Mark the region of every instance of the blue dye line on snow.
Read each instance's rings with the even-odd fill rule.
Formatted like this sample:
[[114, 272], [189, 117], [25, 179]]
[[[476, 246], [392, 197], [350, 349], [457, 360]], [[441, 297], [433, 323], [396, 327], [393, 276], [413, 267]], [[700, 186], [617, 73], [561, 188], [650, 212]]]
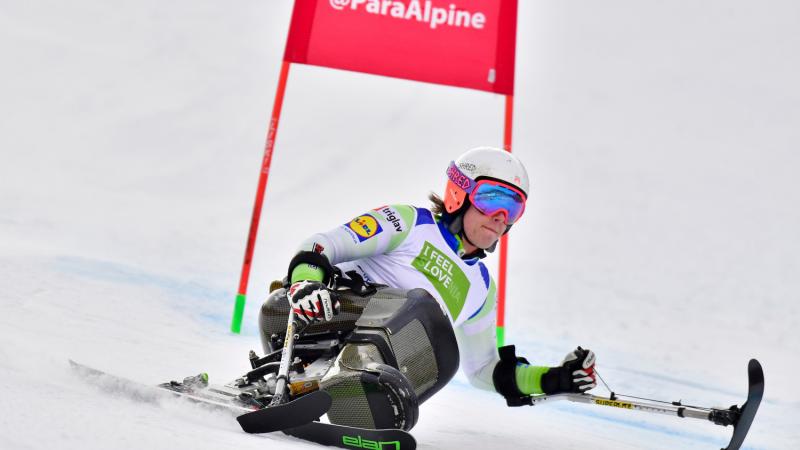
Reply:
[[154, 287], [166, 292], [174, 299], [190, 299], [220, 304], [219, 313], [211, 313], [207, 311], [195, 314], [201, 319], [218, 324], [226, 324], [230, 320], [228, 306], [234, 297], [232, 291], [211, 288], [192, 281], [185, 281], [163, 275], [147, 272], [138, 268], [114, 262], [70, 256], [61, 256], [54, 259], [54, 267], [62, 272], [90, 279], [116, 283], [121, 283], [138, 286]]
[[[708, 392], [713, 392], [736, 398], [746, 396], [747, 392], [746, 386], [743, 386], [743, 390], [740, 392], [735, 392], [715, 387], [709, 384], [705, 384], [698, 382], [690, 381], [684, 378], [672, 377], [657, 373], [627, 368], [623, 371], [630, 373], [644, 376], [648, 378], [660, 380], [682, 385], [702, 390]], [[743, 364], [742, 376], [743, 380], [747, 380], [746, 375]]]
[[180, 281], [174, 278], [147, 272], [137, 268], [114, 262], [75, 257], [62, 256], [55, 258], [55, 266], [61, 271], [93, 279], [98, 280], [142, 286], [154, 286], [166, 291], [184, 296], [209, 300], [216, 300], [233, 295], [230, 291], [216, 290], [195, 282]]
[[[650, 378], [674, 383], [698, 389], [707, 392], [714, 392], [726, 395], [735, 400], [742, 401], [746, 398], [748, 388], [744, 382], [741, 391], [734, 392], [724, 389], [717, 388], [710, 384], [705, 384], [684, 379], [666, 376], [658, 373], [626, 368], [624, 371], [630, 373], [644, 376]], [[792, 406], [787, 403], [773, 398], [764, 397], [761, 404], [785, 405]], [[741, 375], [743, 381], [747, 380], [747, 374], [743, 367]]]

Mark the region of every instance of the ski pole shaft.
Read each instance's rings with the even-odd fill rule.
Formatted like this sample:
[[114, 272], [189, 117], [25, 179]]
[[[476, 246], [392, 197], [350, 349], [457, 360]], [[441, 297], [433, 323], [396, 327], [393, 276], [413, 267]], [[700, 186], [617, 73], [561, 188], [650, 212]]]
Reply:
[[614, 407], [624, 409], [636, 410], [644, 412], [692, 418], [710, 420], [710, 411], [684, 406], [660, 405], [631, 401], [614, 400], [589, 394], [564, 394], [567, 400], [574, 402]]
[[679, 405], [660, 405], [649, 403], [630, 401], [625, 401], [597, 396], [589, 394], [568, 393], [566, 394], [558, 394], [549, 396], [543, 395], [531, 397], [531, 404], [534, 405], [549, 400], [567, 400], [572, 402], [613, 407], [624, 409], [689, 418], [708, 420], [716, 423], [720, 416], [731, 412], [727, 410], [710, 409], [708, 410], [696, 407]]
[[279, 369], [277, 377], [275, 394], [270, 404], [274, 406], [283, 403], [286, 392], [286, 388], [288, 380], [288, 375], [293, 357], [294, 335], [294, 311], [290, 304], [286, 332]]

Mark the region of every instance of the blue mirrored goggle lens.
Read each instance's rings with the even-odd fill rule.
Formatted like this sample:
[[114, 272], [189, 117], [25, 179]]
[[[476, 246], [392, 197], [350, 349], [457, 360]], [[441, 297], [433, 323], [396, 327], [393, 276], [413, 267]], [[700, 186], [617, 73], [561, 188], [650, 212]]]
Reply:
[[473, 192], [471, 196], [471, 200], [473, 204], [478, 210], [487, 215], [493, 215], [502, 210], [507, 211], [507, 221], [509, 224], [515, 222], [521, 215], [524, 209], [525, 199], [518, 193], [503, 186], [486, 184], [479, 184]]

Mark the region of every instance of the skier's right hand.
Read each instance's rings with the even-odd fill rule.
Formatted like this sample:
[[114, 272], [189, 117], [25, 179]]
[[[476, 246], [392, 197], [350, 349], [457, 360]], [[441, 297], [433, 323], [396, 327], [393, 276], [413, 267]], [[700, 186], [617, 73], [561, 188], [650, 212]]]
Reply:
[[316, 281], [303, 280], [292, 283], [287, 294], [294, 312], [296, 318], [306, 323], [312, 323], [318, 321], [328, 321], [332, 319], [333, 315], [337, 314], [339, 309], [339, 302], [336, 294], [328, 289], [323, 283]]

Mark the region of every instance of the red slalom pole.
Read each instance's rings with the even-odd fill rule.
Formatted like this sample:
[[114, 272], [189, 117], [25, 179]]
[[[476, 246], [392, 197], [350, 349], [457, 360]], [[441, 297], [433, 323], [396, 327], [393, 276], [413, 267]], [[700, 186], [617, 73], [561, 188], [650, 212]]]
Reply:
[[[506, 282], [508, 246], [508, 235], [503, 235], [500, 240], [499, 261], [497, 295], [498, 306], [497, 313], [497, 339], [498, 347], [503, 347], [505, 340], [505, 316]], [[512, 149], [513, 105], [513, 95], [507, 95], [505, 105], [505, 118], [504, 141], [503, 149], [511, 153]]]
[[268, 179], [284, 94], [288, 77], [290, 62], [284, 60], [282, 64], [272, 114], [267, 134], [265, 147], [254, 206], [238, 291], [236, 298], [231, 327], [231, 331], [236, 334], [240, 333], [246, 299], [246, 295], [249, 277], [261, 213], [266, 186]]

